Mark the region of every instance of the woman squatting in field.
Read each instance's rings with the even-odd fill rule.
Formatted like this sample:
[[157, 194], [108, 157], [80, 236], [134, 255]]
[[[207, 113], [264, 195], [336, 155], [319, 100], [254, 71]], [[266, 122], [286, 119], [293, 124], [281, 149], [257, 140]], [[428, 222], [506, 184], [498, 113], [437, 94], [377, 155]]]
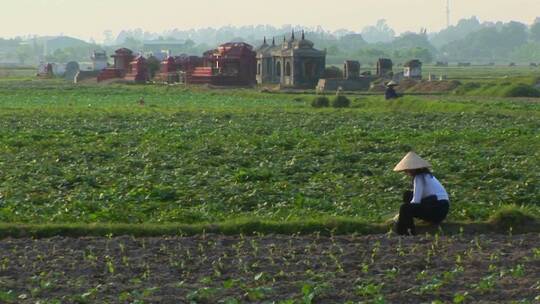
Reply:
[[400, 173], [402, 171], [412, 178], [413, 187], [413, 191], [406, 191], [403, 195], [403, 203], [400, 208], [399, 217], [396, 226], [396, 232], [401, 235], [416, 234], [414, 222], [414, 218], [419, 218], [425, 221], [435, 224], [441, 223], [447, 216], [449, 209], [449, 197], [446, 191], [439, 181], [432, 174], [429, 169], [432, 166], [413, 152], [409, 152], [393, 170]]

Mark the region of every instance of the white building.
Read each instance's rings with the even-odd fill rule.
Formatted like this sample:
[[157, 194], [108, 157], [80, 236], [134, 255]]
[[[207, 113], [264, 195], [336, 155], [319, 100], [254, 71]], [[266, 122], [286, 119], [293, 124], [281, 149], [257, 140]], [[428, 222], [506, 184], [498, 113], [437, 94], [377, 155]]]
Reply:
[[405, 78], [422, 79], [422, 64], [419, 60], [415, 59], [410, 61], [409, 61], [404, 64], [404, 71], [403, 75]]
[[91, 58], [93, 63], [93, 70], [96, 71], [100, 71], [108, 67], [108, 59], [105, 51], [94, 51], [94, 52]]

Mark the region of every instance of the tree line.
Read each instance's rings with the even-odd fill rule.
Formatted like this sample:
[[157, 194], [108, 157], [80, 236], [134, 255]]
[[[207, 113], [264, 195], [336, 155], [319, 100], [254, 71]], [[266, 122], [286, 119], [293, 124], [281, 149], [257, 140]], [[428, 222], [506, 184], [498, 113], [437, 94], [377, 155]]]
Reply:
[[292, 31], [306, 30], [306, 37], [314, 42], [316, 48], [327, 50], [328, 57], [327, 61], [331, 64], [338, 64], [347, 59], [355, 59], [366, 65], [374, 64], [378, 58], [387, 57], [400, 64], [414, 57], [428, 64], [436, 61], [485, 63], [496, 62], [540, 62], [540, 17], [531, 25], [518, 22], [481, 22], [475, 17], [460, 20], [457, 24], [437, 32], [429, 33], [425, 28], [415, 32], [408, 32], [398, 35], [384, 20], [380, 20], [374, 25], [368, 26], [357, 32], [349, 30], [328, 31], [320, 26], [313, 28], [289, 25], [278, 27], [267, 25], [241, 26], [227, 26], [216, 29], [208, 28], [185, 30], [176, 29], [157, 33], [146, 32], [140, 29], [122, 31], [115, 36], [109, 31], [104, 32], [105, 40], [103, 44], [83, 42], [71, 44], [46, 50], [42, 39], [0, 39], [0, 62], [10, 60], [24, 64], [42, 60], [64, 62], [72, 60], [87, 61], [92, 51], [96, 49], [103, 49], [110, 53], [119, 47], [126, 47], [136, 50], [144, 51], [144, 41], [152, 40], [177, 41], [172, 51], [176, 54], [184, 53], [192, 55], [199, 55], [221, 43], [231, 41], [247, 42], [255, 46], [261, 45], [264, 36], [270, 42], [274, 39], [277, 44], [290, 37]]

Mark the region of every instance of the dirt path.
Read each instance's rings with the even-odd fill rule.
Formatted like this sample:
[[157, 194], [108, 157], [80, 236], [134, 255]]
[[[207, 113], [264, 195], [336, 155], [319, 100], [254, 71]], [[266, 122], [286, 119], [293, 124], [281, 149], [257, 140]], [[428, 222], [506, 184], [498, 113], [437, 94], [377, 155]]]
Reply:
[[372, 303], [480, 303], [537, 303], [540, 295], [540, 234], [528, 234], [514, 236], [492, 235], [440, 237], [432, 236], [401, 238], [387, 235], [319, 237], [315, 235], [291, 237], [284, 236], [230, 237], [211, 235], [192, 237], [150, 238], [133, 238], [129, 237], [97, 238], [8, 239], [0, 241], [0, 303], [63, 303], [311, 303], [342, 303], [348, 301]]

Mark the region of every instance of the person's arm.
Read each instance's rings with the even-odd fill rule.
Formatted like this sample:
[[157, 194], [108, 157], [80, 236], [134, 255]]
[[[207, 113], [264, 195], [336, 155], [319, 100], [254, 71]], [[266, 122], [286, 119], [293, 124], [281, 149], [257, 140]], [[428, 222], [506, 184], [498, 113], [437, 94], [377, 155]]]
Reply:
[[422, 175], [417, 175], [414, 177], [413, 188], [413, 198], [411, 202], [412, 203], [417, 203], [417, 204], [421, 203], [424, 186]]

